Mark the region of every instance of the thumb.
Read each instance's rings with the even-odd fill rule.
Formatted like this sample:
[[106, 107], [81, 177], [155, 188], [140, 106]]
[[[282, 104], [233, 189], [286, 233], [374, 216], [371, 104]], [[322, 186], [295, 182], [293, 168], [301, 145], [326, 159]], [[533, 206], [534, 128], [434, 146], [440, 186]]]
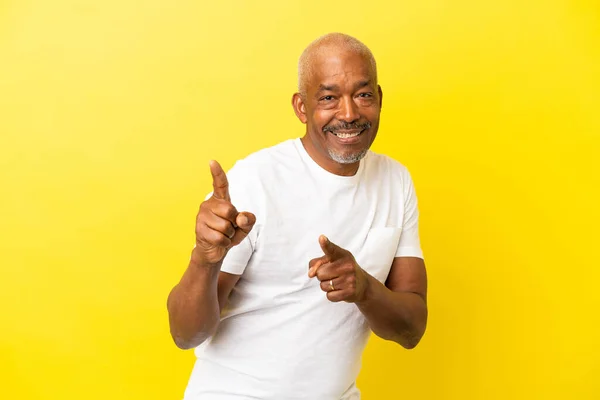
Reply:
[[235, 222], [237, 226], [234, 236], [231, 239], [232, 244], [231, 245], [232, 247], [238, 245], [248, 234], [252, 229], [256, 221], [255, 215], [249, 212], [240, 212], [237, 216]]
[[247, 233], [251, 230], [256, 221], [256, 217], [252, 213], [248, 212], [241, 212], [237, 215], [236, 220], [236, 225]]
[[329, 256], [331, 261], [335, 260], [336, 256], [338, 256], [340, 252], [341, 248], [329, 240], [325, 235], [321, 235], [319, 238], [319, 243], [325, 255]]

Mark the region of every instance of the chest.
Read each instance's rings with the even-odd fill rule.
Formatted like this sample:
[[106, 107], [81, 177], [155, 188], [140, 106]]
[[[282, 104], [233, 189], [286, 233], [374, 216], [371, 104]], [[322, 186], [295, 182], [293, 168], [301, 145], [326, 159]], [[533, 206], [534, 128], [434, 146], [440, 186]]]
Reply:
[[267, 196], [259, 217], [258, 232], [253, 254], [244, 274], [245, 279], [261, 281], [261, 285], [282, 287], [286, 286], [294, 291], [311, 284], [307, 276], [309, 260], [324, 255], [317, 241], [322, 233], [335, 243], [351, 252], [361, 267], [384, 283], [387, 277], [400, 239], [403, 211], [402, 192], [387, 182], [372, 182], [368, 185], [363, 184], [338, 186], [330, 186], [310, 181], [302, 185], [289, 185], [265, 188]]

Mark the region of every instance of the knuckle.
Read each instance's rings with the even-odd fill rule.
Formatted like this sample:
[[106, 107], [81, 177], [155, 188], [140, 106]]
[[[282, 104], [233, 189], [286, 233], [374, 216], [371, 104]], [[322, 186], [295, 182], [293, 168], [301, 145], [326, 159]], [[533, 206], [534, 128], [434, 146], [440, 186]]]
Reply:
[[195, 229], [196, 234], [199, 235], [203, 234], [205, 230], [205, 225], [202, 220], [199, 219], [196, 224]]
[[230, 220], [232, 220], [237, 216], [237, 212], [236, 208], [229, 202], [224, 200], [220, 202], [219, 203], [218, 208], [215, 210], [217, 213], [219, 215]]
[[196, 220], [196, 229], [197, 231], [203, 229], [206, 225], [206, 223], [207, 219], [205, 214], [199, 214]]
[[235, 221], [235, 217], [236, 219], [238, 213], [235, 207], [230, 203], [229, 204], [226, 211], [227, 218], [232, 220]]
[[219, 231], [220, 231], [228, 236], [231, 236], [234, 232], [235, 231], [230, 221], [221, 218], [218, 222], [218, 227]]
[[213, 196], [212, 196], [201, 203], [201, 209], [211, 209], [217, 205], [219, 201], [219, 199], [218, 199]]
[[213, 199], [206, 201], [204, 206], [200, 211], [199, 216], [206, 218], [212, 214], [218, 215], [220, 210], [221, 206], [218, 200], [214, 199]]
[[221, 247], [226, 247], [230, 245], [231, 244], [231, 240], [225, 236], [221, 234], [220, 233], [216, 239], [216, 243], [215, 244]]
[[232, 212], [230, 211], [235, 210], [235, 208], [232, 203], [226, 200], [222, 200], [220, 201], [223, 211], [228, 212]]
[[230, 240], [219, 232], [207, 227], [200, 232], [199, 238], [203, 241], [207, 243], [212, 246], [223, 247], [227, 245], [225, 242]]
[[200, 206], [197, 216], [197, 220], [198, 220], [202, 219], [209, 209], [210, 209], [208, 204], [205, 204], [208, 202], [203, 202]]

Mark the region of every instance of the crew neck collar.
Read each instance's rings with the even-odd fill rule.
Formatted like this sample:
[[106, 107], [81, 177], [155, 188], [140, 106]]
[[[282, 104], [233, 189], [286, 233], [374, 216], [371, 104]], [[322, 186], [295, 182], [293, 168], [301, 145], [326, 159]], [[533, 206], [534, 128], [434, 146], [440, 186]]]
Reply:
[[357, 172], [351, 176], [344, 176], [331, 173], [323, 168], [313, 160], [306, 150], [300, 138], [296, 138], [294, 143], [300, 156], [310, 169], [320, 176], [331, 181], [335, 181], [340, 183], [353, 184], [357, 183], [359, 181], [364, 169], [365, 161], [369, 156], [370, 150], [359, 162], [359, 166]]

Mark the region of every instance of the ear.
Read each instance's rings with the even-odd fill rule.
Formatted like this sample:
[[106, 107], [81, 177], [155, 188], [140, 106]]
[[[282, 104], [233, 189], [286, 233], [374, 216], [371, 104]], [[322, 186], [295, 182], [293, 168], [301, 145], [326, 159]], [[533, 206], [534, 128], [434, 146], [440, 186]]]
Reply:
[[292, 98], [292, 105], [295, 113], [298, 118], [303, 124], [307, 124], [306, 107], [304, 101], [301, 96], [300, 93], [295, 93]]
[[380, 109], [382, 107], [382, 103], [383, 95], [382, 89], [380, 85], [378, 85], [379, 102]]

